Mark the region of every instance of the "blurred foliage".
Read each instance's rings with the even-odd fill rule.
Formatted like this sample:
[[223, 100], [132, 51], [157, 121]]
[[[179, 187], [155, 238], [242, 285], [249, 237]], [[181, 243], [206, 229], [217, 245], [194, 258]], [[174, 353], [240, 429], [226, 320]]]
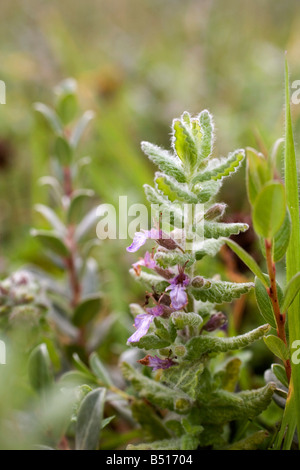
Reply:
[[[39, 244], [30, 237], [30, 229], [38, 220], [31, 207], [36, 203], [50, 204], [48, 192], [36, 183], [40, 177], [49, 173], [50, 133], [44, 122], [35, 118], [32, 105], [36, 101], [51, 103], [53, 87], [64, 78], [73, 77], [78, 81], [80, 108], [95, 110], [94, 124], [86, 133], [80, 148], [93, 157], [90, 167], [80, 176], [83, 184], [94, 189], [101, 202], [117, 204], [119, 195], [128, 194], [129, 202], [146, 202], [141, 185], [151, 182], [154, 168], [142, 155], [139, 141], [146, 140], [167, 147], [169, 126], [172, 119], [187, 109], [192, 115], [207, 107], [214, 115], [218, 136], [215, 153], [225, 155], [232, 148], [252, 146], [266, 153], [283, 130], [283, 51], [288, 51], [292, 82], [300, 77], [299, 49], [300, 41], [299, 1], [277, 2], [270, 0], [246, 2], [213, 0], [142, 0], [113, 0], [59, 1], [33, 0], [12, 0], [1, 4], [0, 57], [2, 66], [0, 79], [5, 81], [7, 89], [7, 104], [0, 109], [0, 279], [31, 262], [49, 271], [49, 265], [41, 253]], [[102, 277], [101, 287], [107, 298], [107, 311], [116, 314], [121, 326], [105, 330], [105, 341], [99, 349], [102, 358], [114, 366], [120, 353], [125, 350], [124, 330], [130, 330], [131, 322], [128, 312], [128, 304], [142, 295], [142, 290], [128, 277], [128, 268], [135, 259], [125, 251], [126, 240], [107, 241], [105, 250], [99, 250], [98, 261]], [[24, 358], [12, 354], [10, 365], [4, 367], [0, 388], [0, 418], [3, 423], [10, 414], [20, 414], [27, 430], [29, 417], [19, 410], [31, 404], [32, 390], [20, 380], [25, 376]], [[251, 222], [242, 170], [225, 184], [220, 196], [230, 207], [226, 220]], [[231, 280], [248, 278], [248, 271], [225, 250], [216, 259], [202, 262], [203, 275], [209, 276], [217, 272]], [[241, 333], [261, 323], [253, 295], [248, 300], [235, 302], [229, 328], [231, 333]], [[263, 385], [262, 373], [273, 359], [263, 344], [256, 343], [248, 370], [242, 369], [241, 388]], [[0, 428], [1, 447], [14, 448], [24, 445], [24, 431], [14, 428], [3, 437]], [[262, 262], [254, 233], [250, 229], [239, 241], [258, 261]], [[135, 434], [127, 425], [121, 422], [119, 429], [129, 438], [117, 442], [113, 435], [107, 434], [107, 446], [124, 446]], [[300, 107], [292, 106], [296, 142], [300, 131]], [[266, 414], [266, 420], [273, 425], [272, 419]]]

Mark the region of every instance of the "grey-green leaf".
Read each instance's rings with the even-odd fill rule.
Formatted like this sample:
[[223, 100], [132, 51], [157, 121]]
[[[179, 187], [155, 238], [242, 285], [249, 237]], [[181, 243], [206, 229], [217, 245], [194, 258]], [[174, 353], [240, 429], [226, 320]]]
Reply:
[[100, 433], [102, 426], [103, 411], [105, 402], [106, 389], [98, 388], [89, 393], [83, 400], [79, 408], [76, 429], [76, 450], [94, 450], [98, 449]]

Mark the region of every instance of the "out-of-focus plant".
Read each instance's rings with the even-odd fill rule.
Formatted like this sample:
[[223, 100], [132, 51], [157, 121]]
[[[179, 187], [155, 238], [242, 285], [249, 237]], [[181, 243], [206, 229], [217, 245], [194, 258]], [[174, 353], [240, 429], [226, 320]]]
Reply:
[[[192, 449], [209, 447], [218, 448], [257, 448], [267, 439], [264, 431], [236, 438], [228, 434], [228, 423], [235, 420], [246, 420], [256, 417], [269, 405], [276, 386], [273, 382], [259, 389], [235, 392], [241, 361], [233, 352], [263, 337], [270, 329], [270, 325], [263, 325], [243, 335], [229, 338], [226, 332], [226, 317], [219, 305], [233, 300], [248, 292], [254, 287], [253, 283], [238, 283], [223, 281], [218, 277], [207, 279], [201, 275], [201, 259], [206, 256], [215, 256], [230, 235], [245, 231], [249, 226], [239, 223], [223, 223], [219, 221], [225, 210], [225, 205], [213, 201], [224, 179], [236, 171], [244, 158], [244, 150], [238, 150], [221, 159], [212, 157], [214, 129], [211, 115], [206, 110], [194, 119], [186, 112], [172, 123], [172, 153], [146, 142], [142, 142], [142, 149], [160, 170], [155, 176], [155, 187], [145, 185], [146, 195], [150, 203], [158, 205], [160, 213], [154, 229], [137, 232], [128, 252], [136, 252], [149, 238], [156, 241], [156, 246], [134, 265], [131, 274], [148, 289], [144, 306], [132, 303], [131, 311], [134, 316], [136, 330], [128, 340], [131, 345], [147, 351], [146, 356], [138, 361], [145, 367], [139, 371], [124, 361], [122, 365], [123, 374], [130, 383], [140, 400], [132, 405], [134, 416], [148, 434], [150, 443], [136, 445], [136, 449]], [[185, 204], [194, 209], [194, 216], [181, 222]], [[171, 214], [169, 226], [162, 227], [161, 223], [165, 212]], [[203, 210], [195, 211], [200, 203]], [[195, 234], [201, 236], [196, 242]]]
[[99, 279], [97, 262], [92, 256], [92, 250], [99, 242], [97, 238], [89, 236], [91, 229], [95, 227], [98, 217], [98, 206], [91, 208], [89, 203], [95, 194], [89, 189], [83, 189], [79, 187], [81, 174], [84, 168], [90, 161], [88, 157], [78, 158], [78, 145], [87, 125], [93, 116], [93, 111], [86, 111], [80, 119], [74, 124], [74, 120], [78, 113], [76, 94], [76, 82], [69, 78], [56, 88], [56, 108], [52, 109], [41, 103], [35, 103], [35, 109], [46, 118], [54, 134], [52, 153], [52, 175], [41, 178], [40, 183], [51, 188], [52, 206], [39, 204], [35, 206], [36, 211], [42, 215], [51, 229], [33, 229], [32, 234], [41, 244], [54, 267], [63, 274], [63, 285], [59, 284], [47, 276], [45, 283], [51, 302], [51, 314], [59, 329], [67, 337], [70, 344], [77, 347], [83, 355], [87, 352], [89, 336], [93, 330], [94, 321], [99, 313], [102, 295], [99, 291]]
[[[297, 350], [300, 343], [299, 301], [300, 279], [300, 248], [299, 205], [297, 172], [291, 118], [288, 77], [288, 72], [286, 66], [286, 92], [285, 163], [285, 177], [281, 179], [277, 166], [277, 155], [283, 139], [279, 139], [275, 144], [269, 157], [249, 148], [247, 152], [247, 182], [248, 196], [252, 209], [253, 225], [261, 243], [262, 252], [266, 261], [267, 274], [263, 273], [250, 256], [232, 240], [227, 240], [228, 244], [256, 276], [255, 281], [255, 291], [257, 303], [262, 316], [271, 327], [270, 334], [264, 337], [264, 341], [269, 349], [282, 363], [275, 362], [265, 374], [266, 382], [276, 382], [277, 388], [273, 398], [285, 410], [280, 431], [274, 444], [275, 449], [290, 449], [292, 445], [298, 445], [294, 429], [300, 425], [300, 394], [299, 371]], [[276, 276], [276, 263], [285, 260], [286, 272], [286, 280], [285, 289], [281, 288]], [[293, 350], [295, 355], [295, 360], [293, 360]]]

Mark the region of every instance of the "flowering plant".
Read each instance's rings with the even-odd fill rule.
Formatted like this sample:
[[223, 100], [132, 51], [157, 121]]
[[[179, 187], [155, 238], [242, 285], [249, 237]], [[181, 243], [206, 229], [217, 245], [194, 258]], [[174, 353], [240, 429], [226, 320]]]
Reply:
[[[269, 331], [270, 326], [265, 324], [243, 335], [230, 337], [226, 328], [227, 318], [224, 312], [224, 303], [231, 301], [250, 291], [255, 285], [251, 282], [236, 283], [220, 280], [218, 276], [207, 278], [201, 274], [201, 260], [206, 256], [215, 256], [231, 235], [246, 231], [249, 227], [243, 223], [225, 223], [221, 221], [226, 205], [213, 201], [224, 180], [239, 168], [244, 158], [244, 150], [237, 150], [224, 158], [213, 158], [214, 125], [210, 113], [204, 109], [195, 119], [186, 112], [172, 123], [172, 153], [146, 142], [142, 142], [142, 149], [159, 168], [154, 178], [155, 186], [145, 185], [146, 196], [150, 203], [158, 206], [157, 228], [137, 232], [131, 245], [126, 249], [130, 252], [137, 252], [149, 239], [155, 243], [151, 252], [147, 251], [142, 259], [132, 265], [131, 275], [147, 288], [145, 305], [131, 304], [135, 330], [128, 340], [129, 344], [147, 353], [137, 361], [143, 366], [140, 370], [123, 361], [122, 368], [124, 376], [132, 385], [141, 401], [133, 404], [133, 413], [142, 426], [146, 426], [150, 443], [128, 447], [140, 449], [195, 449], [199, 447], [228, 448], [228, 423], [234, 420], [243, 420], [253, 418], [261, 413], [270, 403], [276, 386], [273, 382], [255, 390], [235, 392], [241, 361], [235, 351], [260, 339]], [[266, 432], [259, 431], [232, 445], [238, 448], [255, 448], [266, 439]], [[185, 210], [187, 204], [195, 213], [191, 217], [179, 217]], [[166, 212], [171, 215], [163, 227], [163, 216]]]

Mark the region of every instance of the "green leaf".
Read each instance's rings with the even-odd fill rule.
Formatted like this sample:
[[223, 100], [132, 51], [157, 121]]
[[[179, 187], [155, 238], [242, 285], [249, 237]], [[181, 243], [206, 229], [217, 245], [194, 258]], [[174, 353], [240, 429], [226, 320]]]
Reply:
[[130, 273], [134, 279], [135, 279], [140, 283], [145, 286], [146, 289], [151, 291], [153, 287], [157, 292], [163, 292], [168, 285], [169, 287], [169, 284], [162, 276], [155, 274], [150, 273], [142, 270], [138, 276], [134, 270], [135, 269], [130, 269]]
[[176, 227], [177, 226], [181, 228], [184, 218], [184, 213], [182, 205], [179, 203], [176, 204], [171, 202], [165, 195], [158, 190], [147, 184], [145, 184], [144, 187], [145, 194], [147, 199], [151, 204], [155, 204], [159, 205], [159, 211], [163, 213], [164, 219], [170, 221], [170, 225], [176, 223]]
[[239, 223], [227, 223], [211, 222], [205, 221], [204, 226], [204, 238], [214, 238], [216, 239], [220, 237], [228, 237], [232, 235], [236, 235], [240, 233], [240, 232], [244, 232], [248, 230], [249, 226], [247, 224]]
[[274, 245], [273, 250], [273, 256], [274, 262], [278, 262], [279, 261], [283, 258], [286, 253], [289, 244], [291, 232], [291, 220], [290, 215], [288, 210], [286, 210], [286, 213], [285, 218], [282, 225], [278, 231], [275, 235], [273, 245]]
[[140, 400], [135, 400], [131, 407], [134, 420], [139, 423], [145, 436], [148, 440], [159, 439], [159, 440], [168, 438], [170, 437], [170, 433], [167, 428], [163, 422], [159, 417], [156, 411], [144, 401]]
[[73, 148], [76, 148], [83, 134], [89, 123], [94, 117], [94, 112], [89, 110], [85, 112], [76, 125], [73, 130], [70, 139], [70, 143]]
[[201, 316], [193, 312], [189, 312], [187, 313], [183, 311], [176, 311], [178, 312], [173, 312], [172, 316], [170, 318], [171, 322], [175, 325], [176, 329], [182, 329], [188, 326], [193, 328], [197, 328], [201, 326], [203, 322], [203, 320]]
[[[286, 97], [285, 110], [286, 114], [285, 131], [285, 181], [287, 204], [290, 213], [292, 230], [289, 245], [286, 254], [286, 282], [288, 283], [300, 270], [300, 234], [298, 180], [298, 174], [291, 117], [288, 72], [288, 65], [286, 60], [285, 69], [285, 91]], [[280, 432], [283, 438], [285, 431], [285, 426], [288, 426], [288, 433], [291, 443], [296, 423], [299, 436], [300, 434], [300, 364], [292, 363], [292, 382], [291, 393], [287, 402], [285, 414]], [[300, 338], [300, 323], [299, 319], [300, 303], [299, 293], [288, 311], [288, 319], [289, 337], [290, 345]], [[289, 441], [286, 438], [285, 442]]]
[[270, 182], [265, 185], [257, 196], [253, 208], [253, 222], [255, 231], [260, 235], [266, 239], [272, 239], [278, 231], [283, 223], [286, 212], [286, 204], [284, 186], [278, 182]]
[[155, 441], [151, 443], [144, 443], [136, 445], [130, 444], [127, 446], [126, 450], [177, 450], [181, 450], [181, 439], [167, 439], [163, 440]]
[[200, 414], [202, 423], [207, 423], [222, 424], [229, 421], [253, 418], [258, 415], [269, 406], [276, 387], [275, 383], [269, 383], [264, 387], [249, 391], [248, 390], [237, 393], [231, 393], [224, 390], [219, 390], [211, 393], [209, 397], [205, 396], [204, 401], [200, 400]]
[[183, 121], [184, 120], [174, 119], [172, 126], [173, 129], [172, 142], [177, 155], [183, 163], [188, 168], [193, 168], [197, 161], [197, 148], [194, 141], [193, 137], [190, 131]]
[[197, 195], [192, 192], [188, 187], [187, 183], [179, 183], [176, 179], [172, 177], [156, 171], [155, 176], [155, 182], [158, 190], [162, 191], [168, 198], [172, 202], [176, 200], [185, 202], [189, 203], [193, 203], [198, 204], [198, 199]]
[[58, 135], [62, 135], [63, 131], [63, 128], [60, 120], [55, 111], [44, 104], [42, 103], [35, 103], [34, 105], [34, 109], [42, 115], [46, 120], [54, 132]]
[[46, 344], [42, 343], [35, 348], [31, 353], [29, 357], [28, 365], [28, 369], [29, 379], [32, 386], [38, 392], [45, 389], [49, 388], [54, 382], [53, 375], [51, 368], [51, 362], [49, 354], [47, 348]]
[[97, 223], [99, 219], [100, 216], [99, 207], [94, 207], [89, 211], [77, 226], [75, 230], [74, 237], [77, 242], [81, 241]]
[[227, 447], [226, 446], [226, 450], [257, 450], [264, 442], [269, 436], [268, 432], [264, 430], [260, 430], [249, 436], [244, 439], [234, 443]]
[[207, 301], [218, 304], [225, 302], [231, 302], [233, 299], [238, 298], [242, 295], [248, 292], [251, 288], [255, 287], [253, 283], [235, 283], [224, 281], [216, 281], [212, 279], [204, 279], [204, 283], [203, 287], [195, 287], [192, 283], [191, 292], [196, 300], [200, 300], [203, 302]]
[[217, 239], [211, 238], [206, 240], [205, 240], [200, 244], [202, 245], [197, 245], [196, 251], [195, 252], [195, 256], [196, 260], [200, 260], [201, 259], [205, 256], [209, 256], [214, 257], [219, 251], [224, 244], [224, 239], [221, 238]]
[[256, 198], [259, 193], [265, 184], [272, 179], [272, 176], [268, 162], [263, 155], [252, 148], [248, 147], [246, 150], [247, 160], [247, 171], [246, 169], [247, 180], [246, 178], [247, 186], [248, 198], [252, 206], [253, 206]]
[[269, 331], [270, 327], [269, 325], [263, 325], [249, 332], [242, 335], [230, 338], [214, 337], [208, 335], [195, 337], [189, 340], [186, 345], [187, 350], [187, 354], [186, 359], [189, 360], [198, 359], [204, 354], [225, 352], [242, 348], [247, 346], [260, 339]]
[[81, 212], [83, 203], [89, 198], [93, 197], [95, 193], [91, 190], [87, 189], [81, 189], [73, 192], [67, 214], [67, 219], [69, 223], [77, 223]]
[[197, 195], [198, 201], [198, 203], [204, 203], [208, 202], [211, 198], [217, 194], [221, 186], [221, 182], [212, 180], [203, 183], [199, 183], [195, 184], [192, 188], [193, 192]]
[[42, 215], [50, 224], [54, 230], [56, 230], [63, 237], [66, 233], [66, 228], [54, 211], [49, 207], [45, 205], [40, 204], [36, 204], [34, 207], [36, 211]]
[[186, 180], [181, 162], [179, 158], [171, 154], [167, 151], [157, 146], [147, 142], [142, 142], [141, 147], [144, 153], [148, 156], [150, 160], [158, 166], [160, 170], [173, 177], [179, 182], [184, 183]]
[[286, 287], [284, 294], [284, 298], [283, 302], [282, 307], [281, 306], [283, 312], [286, 312], [292, 304], [296, 297], [300, 289], [300, 272], [296, 274], [295, 274], [293, 278], [291, 279]]
[[69, 143], [64, 137], [60, 136], [59, 135], [56, 139], [55, 146], [55, 153], [59, 161], [62, 166], [69, 166], [72, 160], [73, 155], [73, 151]]
[[287, 347], [283, 341], [278, 337], [274, 335], [270, 335], [263, 338], [265, 343], [272, 353], [284, 361], [288, 359], [289, 359], [289, 351]]
[[39, 241], [43, 245], [45, 249], [48, 249], [52, 251], [56, 254], [62, 257], [66, 257], [69, 255], [69, 251], [61, 237], [61, 235], [57, 232], [52, 232], [44, 230], [39, 230], [31, 229], [31, 235]]
[[100, 433], [102, 426], [103, 411], [105, 402], [106, 389], [99, 388], [89, 393], [83, 400], [79, 408], [76, 429], [76, 450], [94, 450], [98, 449]]
[[201, 132], [202, 136], [201, 139], [199, 152], [198, 157], [198, 164], [201, 164], [202, 161], [206, 159], [210, 156], [212, 152], [214, 133], [214, 129], [213, 120], [211, 115], [208, 110], [204, 110], [199, 114], [198, 118], [200, 125]]
[[96, 352], [92, 353], [89, 359], [89, 363], [92, 371], [96, 376], [99, 380], [100, 379], [103, 384], [109, 387], [113, 384], [111, 379], [106, 369], [102, 363], [102, 362]]
[[75, 309], [73, 319], [73, 324], [77, 326], [81, 326], [85, 325], [93, 319], [99, 312], [101, 304], [101, 297], [99, 294], [90, 295], [90, 296], [84, 299]]
[[161, 349], [167, 347], [171, 344], [170, 341], [159, 337], [154, 334], [150, 333], [149, 333], [145, 335], [139, 340], [140, 341], [135, 343], [131, 343], [132, 346], [138, 347], [141, 349], [148, 350]]
[[259, 309], [260, 312], [265, 321], [270, 324], [273, 328], [277, 329], [276, 321], [274, 315], [271, 301], [265, 286], [258, 277], [255, 280], [255, 293], [256, 299]]
[[228, 362], [222, 375], [222, 389], [223, 389], [230, 392], [234, 392], [238, 381], [240, 370], [241, 364], [241, 360], [237, 357], [235, 357]]
[[285, 368], [280, 364], [272, 364], [272, 370], [277, 379], [286, 387], [288, 388], [289, 386]]
[[262, 282], [268, 288], [268, 284], [260, 268], [256, 262], [242, 247], [232, 240], [230, 239], [225, 239], [226, 244], [231, 248], [234, 252], [245, 264]]
[[139, 393], [139, 398], [146, 398], [149, 402], [159, 406], [161, 408], [176, 411], [179, 413], [186, 413], [192, 406], [191, 400], [184, 392], [177, 390], [173, 390], [166, 386], [141, 374], [128, 364], [123, 361], [121, 368], [124, 376]]
[[204, 369], [204, 365], [201, 361], [191, 362], [186, 361], [177, 366], [173, 366], [168, 369], [163, 371], [162, 374], [161, 380], [168, 385], [173, 389], [182, 391], [186, 393], [192, 400], [196, 399], [197, 390], [200, 386], [202, 373]]
[[218, 159], [214, 159], [209, 162], [207, 167], [205, 171], [198, 174], [192, 179], [192, 184], [199, 183], [211, 180], [220, 180], [228, 176], [237, 171], [243, 160], [245, 156], [244, 150], [240, 149], [234, 152], [229, 154], [227, 158]]
[[64, 124], [65, 125], [69, 124], [75, 117], [78, 111], [78, 103], [76, 95], [72, 92], [68, 92], [70, 93], [64, 93], [59, 99], [56, 105], [56, 110], [61, 120]]
[[173, 267], [171, 266], [179, 265], [183, 266], [187, 262], [186, 267], [188, 267], [192, 266], [195, 261], [195, 259], [191, 253], [184, 253], [177, 251], [170, 251], [166, 252], [162, 251], [158, 251], [155, 255], [154, 258], [157, 264], [164, 268]]

